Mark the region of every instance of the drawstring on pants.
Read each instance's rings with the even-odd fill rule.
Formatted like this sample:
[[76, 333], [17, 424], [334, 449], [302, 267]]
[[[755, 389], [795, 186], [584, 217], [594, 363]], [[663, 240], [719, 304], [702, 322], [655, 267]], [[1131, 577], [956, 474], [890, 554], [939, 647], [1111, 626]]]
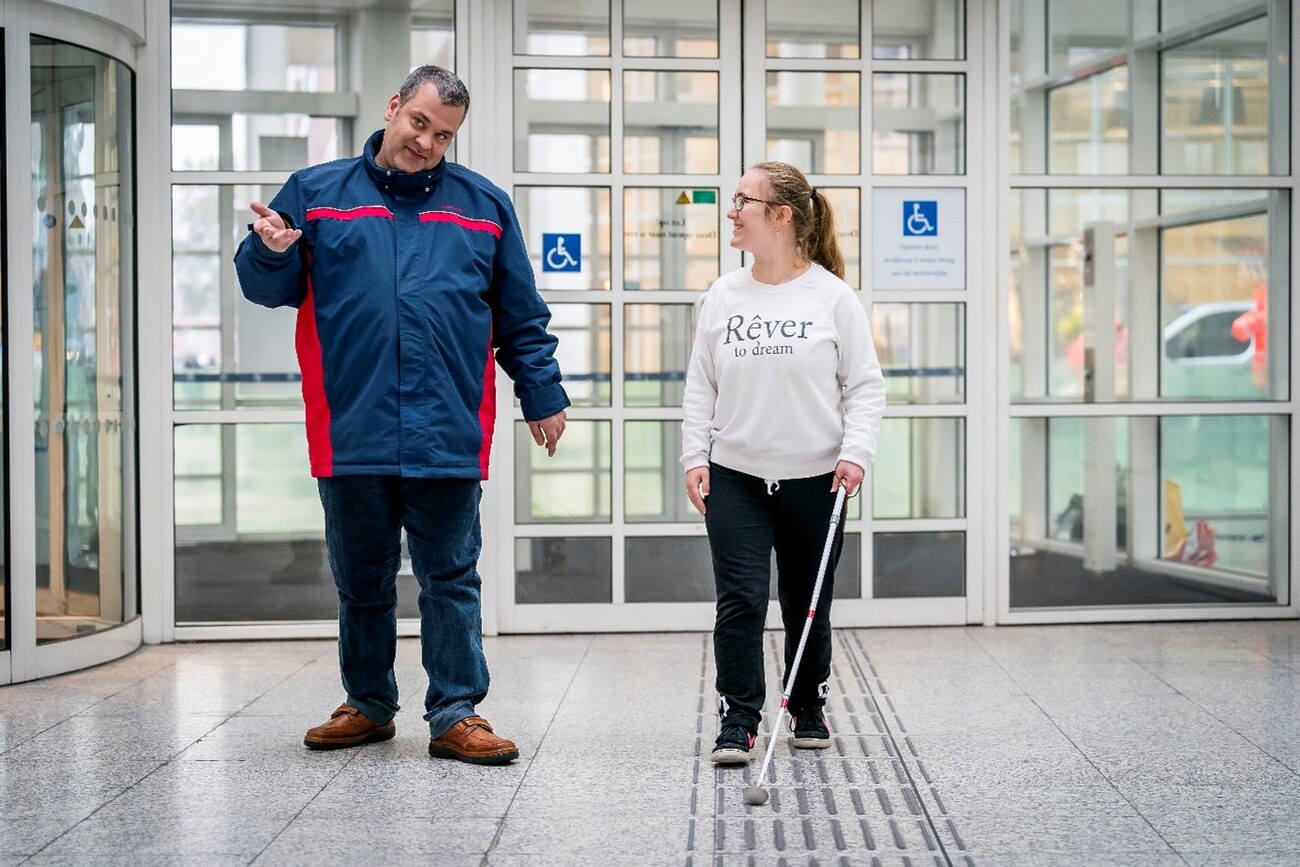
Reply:
[[764, 482], [767, 487], [767, 494], [770, 496], [780, 488], [780, 481], [776, 479], [764, 479]]

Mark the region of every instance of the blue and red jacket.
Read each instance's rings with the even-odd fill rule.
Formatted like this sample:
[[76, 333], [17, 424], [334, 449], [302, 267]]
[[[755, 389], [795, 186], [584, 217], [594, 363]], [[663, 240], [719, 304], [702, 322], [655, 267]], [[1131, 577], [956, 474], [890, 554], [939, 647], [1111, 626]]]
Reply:
[[526, 421], [542, 420], [569, 406], [554, 353], [558, 340], [547, 331], [550, 313], [538, 292], [514, 209], [505, 192], [480, 175], [445, 159], [428, 172], [408, 173], [382, 168], [374, 160], [383, 132], [373, 134], [360, 157], [334, 161], [295, 172], [269, 205], [303, 235], [285, 254], [272, 252], [253, 231], [241, 243], [234, 258], [242, 291], [250, 301], [268, 307], [297, 307], [296, 347], [301, 371], [312, 476], [368, 474], [431, 478], [486, 478], [496, 410], [494, 360], [512, 378]]

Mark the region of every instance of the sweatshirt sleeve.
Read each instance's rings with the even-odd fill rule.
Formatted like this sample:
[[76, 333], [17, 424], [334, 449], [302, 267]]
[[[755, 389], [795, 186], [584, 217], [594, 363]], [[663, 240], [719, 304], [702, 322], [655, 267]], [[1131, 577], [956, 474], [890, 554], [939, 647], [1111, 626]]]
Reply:
[[699, 467], [708, 465], [710, 456], [712, 432], [717, 394], [717, 383], [712, 351], [707, 339], [707, 325], [711, 309], [709, 293], [699, 302], [696, 333], [686, 377], [683, 400], [682, 453], [680, 460], [684, 472]]
[[[252, 231], [251, 227], [236, 251], [234, 259], [239, 283], [244, 296], [251, 302], [270, 308], [285, 306], [300, 307], [306, 295], [307, 271], [303, 262], [304, 238], [300, 239], [282, 253], [277, 253], [266, 246], [259, 235]], [[289, 227], [305, 229], [305, 206], [298, 177], [295, 173], [286, 183], [268, 206], [279, 213]]]
[[836, 306], [836, 324], [841, 340], [837, 374], [842, 391], [841, 396], [844, 425], [844, 433], [839, 460], [849, 461], [869, 470], [875, 458], [878, 434], [885, 406], [885, 383], [872, 338], [867, 313], [860, 299], [850, 290]]
[[514, 210], [507, 202], [502, 205], [503, 233], [496, 260], [491, 291], [493, 318], [493, 342], [496, 347], [496, 360], [512, 379], [525, 421], [538, 421], [554, 415], [571, 404], [561, 383], [562, 375], [555, 356], [558, 340], [547, 328], [552, 315], [537, 289], [533, 272]]

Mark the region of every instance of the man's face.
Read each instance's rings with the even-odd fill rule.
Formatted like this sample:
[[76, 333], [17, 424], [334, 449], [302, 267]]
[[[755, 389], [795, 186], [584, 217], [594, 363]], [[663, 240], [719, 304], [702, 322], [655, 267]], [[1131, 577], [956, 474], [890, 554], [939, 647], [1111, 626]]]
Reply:
[[426, 83], [414, 93], [406, 103], [400, 103], [400, 96], [396, 94], [391, 98], [385, 116], [385, 134], [375, 161], [383, 167], [409, 173], [415, 173], [428, 170], [437, 165], [451, 144], [465, 117], [465, 107], [445, 107], [434, 83]]

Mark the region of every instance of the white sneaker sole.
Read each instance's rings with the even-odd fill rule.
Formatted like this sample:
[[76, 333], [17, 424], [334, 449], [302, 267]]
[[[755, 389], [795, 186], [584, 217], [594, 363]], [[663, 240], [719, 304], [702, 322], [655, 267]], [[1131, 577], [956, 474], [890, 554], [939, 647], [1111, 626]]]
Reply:
[[831, 745], [831, 740], [828, 738], [807, 738], [791, 737], [790, 742], [793, 747], [801, 749], [828, 749]]
[[745, 765], [749, 763], [751, 759], [751, 752], [737, 749], [727, 748], [729, 749], [717, 749], [712, 752], [711, 757], [713, 764], [718, 765], [732, 766], [737, 765]]

